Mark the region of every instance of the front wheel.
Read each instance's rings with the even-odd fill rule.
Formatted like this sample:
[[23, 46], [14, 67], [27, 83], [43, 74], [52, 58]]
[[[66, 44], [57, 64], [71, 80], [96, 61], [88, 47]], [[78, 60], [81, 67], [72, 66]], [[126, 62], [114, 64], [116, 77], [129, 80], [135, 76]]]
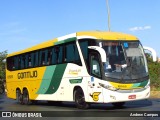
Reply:
[[89, 108], [89, 102], [88, 104], [85, 100], [84, 94], [81, 88], [78, 88], [78, 89], [74, 91], [74, 95], [75, 101], [77, 108], [81, 109], [85, 109]]

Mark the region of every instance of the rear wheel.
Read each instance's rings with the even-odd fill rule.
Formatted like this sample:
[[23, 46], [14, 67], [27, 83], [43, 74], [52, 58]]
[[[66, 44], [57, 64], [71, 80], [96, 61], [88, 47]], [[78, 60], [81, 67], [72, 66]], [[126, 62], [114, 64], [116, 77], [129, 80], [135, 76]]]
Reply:
[[74, 91], [74, 95], [75, 101], [77, 108], [81, 109], [85, 109], [89, 108], [89, 102], [88, 104], [85, 100], [84, 94], [81, 88], [79, 88]]
[[26, 88], [23, 92], [23, 104], [27, 105], [31, 104], [31, 100], [29, 98], [29, 94], [27, 89]]
[[16, 101], [20, 104], [22, 104], [22, 95], [20, 90], [16, 90]]
[[115, 106], [113, 107], [119, 108], [123, 107], [125, 103], [126, 102], [116, 102], [118, 103], [113, 103], [111, 104]]

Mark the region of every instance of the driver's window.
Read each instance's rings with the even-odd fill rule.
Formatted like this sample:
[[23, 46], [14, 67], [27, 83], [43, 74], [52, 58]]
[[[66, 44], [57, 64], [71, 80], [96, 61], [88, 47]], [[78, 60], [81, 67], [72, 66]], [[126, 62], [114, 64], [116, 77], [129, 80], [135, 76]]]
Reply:
[[101, 74], [100, 67], [98, 54], [95, 53], [93, 54], [94, 53], [90, 54], [90, 68], [91, 70], [90, 71], [93, 76], [101, 77]]

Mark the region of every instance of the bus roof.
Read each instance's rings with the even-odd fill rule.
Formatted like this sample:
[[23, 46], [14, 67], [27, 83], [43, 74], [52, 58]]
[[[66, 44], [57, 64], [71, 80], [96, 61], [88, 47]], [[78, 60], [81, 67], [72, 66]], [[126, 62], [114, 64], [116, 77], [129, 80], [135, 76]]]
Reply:
[[88, 36], [93, 37], [97, 39], [106, 40], [138, 40], [138, 38], [132, 35], [118, 32], [113, 32], [99, 31], [91, 31], [93, 32], [87, 31], [89, 32], [77, 32], [77, 37], [80, 38], [80, 36]]
[[84, 32], [78, 32], [64, 36], [53, 39], [36, 45], [26, 49], [16, 52], [10, 54], [9, 53], [7, 57], [13, 56], [16, 55], [21, 54], [32, 51], [48, 47], [53, 46], [55, 45], [64, 43], [78, 39], [89, 38], [93, 39], [108, 40], [124, 40], [128, 41], [137, 40], [139, 39], [135, 37], [135, 36], [127, 34], [117, 32], [113, 32], [97, 31], [88, 31]]

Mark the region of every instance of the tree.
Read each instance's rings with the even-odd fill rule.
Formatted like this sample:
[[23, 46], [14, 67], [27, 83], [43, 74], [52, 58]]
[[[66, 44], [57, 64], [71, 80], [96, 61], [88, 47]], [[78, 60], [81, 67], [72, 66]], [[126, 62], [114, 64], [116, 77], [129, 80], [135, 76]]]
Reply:
[[2, 51], [4, 52], [0, 52], [0, 93], [1, 95], [4, 91], [4, 85], [3, 84], [5, 80], [6, 75], [5, 72], [5, 64], [7, 55], [7, 51]]
[[152, 57], [151, 59], [149, 55], [146, 55], [147, 60], [148, 62], [149, 74], [151, 82], [151, 87], [154, 91], [154, 88], [156, 90], [160, 90], [160, 63], [156, 62], [153, 62]]
[[7, 51], [2, 51], [4, 52], [0, 52], [0, 82], [3, 82], [5, 79], [5, 64], [6, 60], [5, 60], [7, 55]]

